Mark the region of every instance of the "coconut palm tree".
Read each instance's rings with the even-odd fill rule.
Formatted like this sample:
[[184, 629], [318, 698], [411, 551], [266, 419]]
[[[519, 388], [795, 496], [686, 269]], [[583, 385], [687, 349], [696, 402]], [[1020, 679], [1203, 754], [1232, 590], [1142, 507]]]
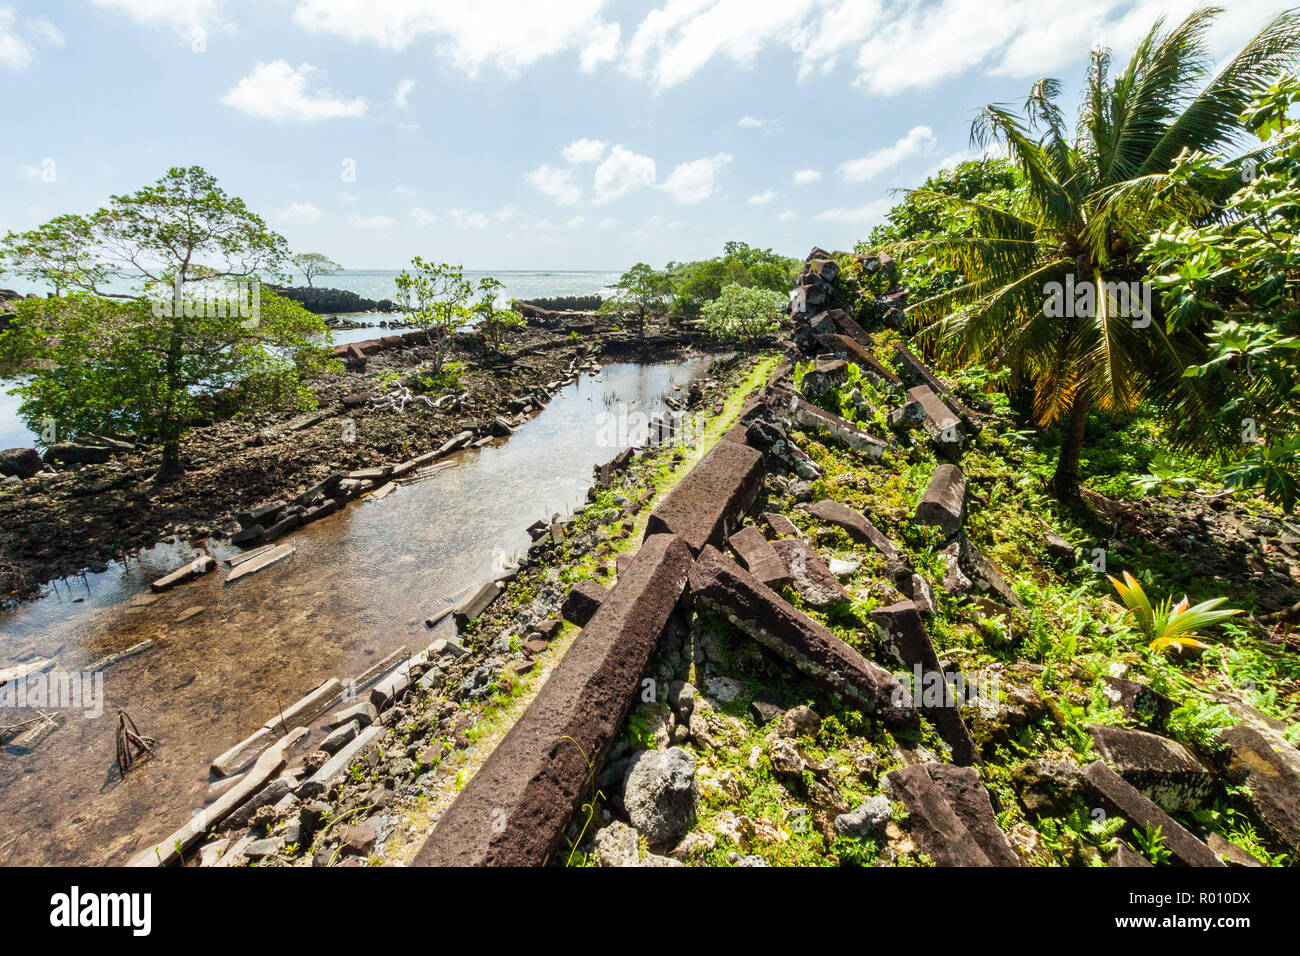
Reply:
[[[1168, 413], [1174, 443], [1189, 447], [1223, 434], [1206, 381], [1182, 376], [1201, 353], [1200, 341], [1186, 332], [1171, 332], [1141, 303], [1125, 303], [1123, 291], [1146, 276], [1139, 254], [1151, 230], [1172, 221], [1215, 216], [1221, 199], [1240, 185], [1240, 176], [1176, 176], [1195, 154], [1236, 152], [1246, 140], [1240, 117], [1254, 96], [1295, 65], [1300, 49], [1300, 10], [1279, 14], [1222, 70], [1212, 77], [1206, 37], [1220, 9], [1204, 7], [1170, 30], [1158, 20], [1122, 69], [1113, 75], [1110, 52], [1098, 49], [1091, 56], [1078, 123], [1072, 138], [1067, 132], [1057, 79], [1038, 80], [1020, 112], [1003, 105], [985, 106], [972, 125], [972, 142], [983, 147], [1002, 146], [1025, 180], [1011, 209], [934, 193], [934, 199], [964, 213], [974, 227], [965, 233], [896, 244], [893, 254], [927, 253], [939, 268], [955, 269], [964, 279], [958, 287], [913, 305], [908, 314], [923, 341], [953, 361], [1009, 365], [1019, 381], [1034, 385], [1034, 415], [1041, 425], [1064, 424], [1064, 437], [1052, 486], [1059, 499], [1077, 498], [1079, 465], [1088, 413], [1093, 407], [1124, 413], [1146, 398]], [[1092, 299], [1073, 300], [1068, 292], [1091, 287]]]

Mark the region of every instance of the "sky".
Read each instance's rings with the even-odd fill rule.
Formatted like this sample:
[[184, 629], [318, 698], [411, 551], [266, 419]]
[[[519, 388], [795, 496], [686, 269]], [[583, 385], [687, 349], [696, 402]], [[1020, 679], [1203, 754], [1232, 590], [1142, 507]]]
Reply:
[[[932, 172], [972, 155], [969, 123], [985, 102], [1021, 102], [1035, 78], [1058, 76], [1072, 108], [1090, 48], [1109, 45], [1120, 62], [1159, 15], [1178, 20], [1198, 4], [1176, 0], [659, 0], [29, 0], [0, 0], [0, 82], [6, 129], [0, 140], [0, 231], [28, 229], [64, 212], [92, 212], [112, 195], [139, 190], [173, 166], [201, 165], [287, 238], [294, 251], [321, 251], [349, 268], [400, 268], [415, 255], [477, 269], [623, 269], [641, 260], [656, 266], [716, 255], [730, 238], [802, 258], [812, 246], [848, 249], [881, 221], [901, 189], [918, 185]], [[1230, 56], [1284, 6], [1276, 0], [1227, 0], [1211, 39], [1217, 57]]]

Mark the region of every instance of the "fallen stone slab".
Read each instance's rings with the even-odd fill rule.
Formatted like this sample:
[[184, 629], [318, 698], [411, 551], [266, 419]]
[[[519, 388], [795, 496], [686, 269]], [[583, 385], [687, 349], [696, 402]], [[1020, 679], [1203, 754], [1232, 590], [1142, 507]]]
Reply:
[[247, 737], [213, 760], [210, 766], [210, 773], [216, 777], [229, 777], [241, 771], [254, 762], [258, 754], [275, 742], [279, 735], [268, 727], [263, 726]]
[[[942, 552], [949, 567], [949, 575], [956, 579], [953, 587], [949, 587], [949, 579], [945, 577], [945, 589], [958, 593], [968, 593], [974, 590], [988, 591], [1003, 604], [1016, 609], [1023, 609], [1023, 605], [992, 561], [963, 532], [958, 534], [956, 539]], [[951, 559], [955, 557], [956, 571]], [[976, 598], [977, 603], [984, 599]]]
[[814, 362], [813, 367], [803, 377], [801, 387], [805, 394], [812, 396], [819, 396], [845, 381], [848, 374], [848, 365], [843, 359], [819, 359]]
[[801, 539], [783, 538], [773, 542], [772, 546], [786, 567], [797, 591], [808, 605], [818, 610], [827, 610], [837, 605], [851, 601], [851, 596], [817, 553]]
[[773, 412], [782, 420], [827, 432], [845, 444], [845, 446], [870, 458], [878, 458], [890, 447], [886, 442], [869, 434], [841, 417], [825, 411], [797, 397], [791, 397], [779, 406], [773, 405]]
[[[903, 688], [895, 677], [875, 663], [868, 660], [821, 625], [801, 613], [735, 563], [710, 546], [700, 555], [690, 573], [691, 593], [697, 601], [724, 614], [733, 625], [804, 672], [822, 686], [852, 701], [893, 730], [917, 727], [917, 713], [903, 697]], [[900, 699], [904, 706], [895, 706]]]
[[903, 383], [899, 377], [879, 360], [869, 349], [869, 343], [861, 343], [853, 337], [846, 335], [824, 335], [818, 337], [819, 344], [835, 353], [845, 355], [849, 361], [858, 366], [862, 373], [875, 385], [901, 389]]
[[742, 565], [763, 584], [774, 589], [792, 583], [793, 579], [785, 562], [757, 528], [753, 526], [746, 526], [728, 539], [729, 545], [739, 557]]
[[887, 561], [905, 565], [905, 561], [901, 552], [873, 523], [860, 513], [839, 502], [829, 499], [824, 499], [807, 507], [808, 512], [821, 520], [843, 529], [855, 540], [869, 544], [885, 557]]
[[334, 729], [352, 722], [357, 722], [361, 730], [373, 724], [378, 716], [377, 708], [368, 700], [356, 702], [329, 715], [324, 722], [327, 728]]
[[997, 823], [989, 792], [982, 782], [978, 771], [974, 768], [932, 763], [923, 765], [932, 780], [938, 785], [947, 801], [992, 864], [996, 866], [1023, 867], [1023, 861]]
[[266, 529], [260, 540], [264, 542], [273, 541], [299, 526], [301, 522], [301, 513], [291, 513]]
[[1264, 863], [1241, 847], [1225, 838], [1221, 834], [1213, 832], [1208, 835], [1206, 843], [1225, 865], [1252, 868], [1265, 867]]
[[197, 557], [189, 563], [161, 578], [152, 582], [151, 589], [156, 593], [164, 592], [182, 583], [208, 573], [215, 569], [216, 563], [214, 558], [205, 554]]
[[108, 462], [113, 454], [113, 449], [102, 445], [86, 445], [71, 443], [59, 443], [50, 446], [45, 453], [44, 458], [45, 463], [78, 464], [98, 464]]
[[1164, 810], [1174, 812], [1195, 809], [1202, 804], [1213, 785], [1211, 773], [1185, 746], [1173, 740], [1143, 731], [1105, 725], [1089, 724], [1085, 727], [1090, 733], [1096, 750], [1108, 767]]
[[259, 572], [290, 557], [296, 552], [296, 548], [290, 545], [280, 545], [260, 555], [255, 559], [242, 563], [231, 570], [224, 583], [228, 585], [247, 575]]
[[797, 527], [783, 514], [771, 512], [763, 513], [763, 519], [772, 535], [779, 537], [787, 536], [803, 538]]
[[268, 524], [278, 514], [287, 508], [287, 502], [278, 499], [260, 503], [236, 514], [236, 519], [241, 526], [246, 529], [257, 524]]
[[907, 391], [905, 404], [891, 412], [889, 418], [891, 426], [905, 428], [919, 424], [928, 436], [935, 450], [940, 456], [953, 460], [960, 458], [965, 446], [965, 433], [960, 420], [934, 393], [928, 386], [920, 385]]
[[320, 742], [318, 749], [330, 755], [334, 755], [347, 744], [353, 741], [360, 732], [361, 727], [358, 721], [354, 720], [336, 728]]
[[1126, 843], [1120, 841], [1115, 853], [1108, 862], [1108, 867], [1134, 868], [1153, 867], [1154, 865], [1144, 856]]
[[562, 604], [561, 611], [562, 618], [578, 627], [585, 627], [595, 615], [610, 592], [605, 588], [590, 579], [581, 579], [576, 581]]
[[1233, 783], [1249, 788], [1246, 800], [1257, 819], [1275, 840], [1288, 848], [1292, 854], [1300, 853], [1300, 777], [1278, 757], [1273, 748], [1261, 734], [1249, 727], [1237, 725], [1223, 730], [1217, 738], [1226, 749], [1224, 764], [1226, 774]]
[[943, 669], [915, 602], [904, 601], [871, 612], [871, 619], [884, 644], [897, 659], [913, 672], [914, 682], [919, 676], [920, 686], [914, 687], [912, 703], [927, 699], [924, 690], [927, 685], [943, 688], [942, 699], [936, 706], [923, 706], [923, 712], [934, 724], [939, 733], [952, 749], [952, 763], [962, 766], [981, 763], [981, 756], [958, 710], [966, 701], [953, 694], [953, 678]]
[[414, 860], [416, 865], [543, 866], [560, 844], [566, 824], [579, 803], [588, 796], [639, 688], [641, 677], [682, 592], [691, 558], [688, 546], [676, 535], [652, 535], [646, 539], [634, 562], [557, 665], [535, 699], [444, 814]]
[[939, 866], [964, 866], [987, 867], [995, 865], [948, 801], [943, 790], [930, 776], [926, 765], [915, 764], [888, 773], [882, 777], [882, 783], [896, 799], [903, 803], [909, 812], [908, 828], [918, 848]]
[[269, 719], [264, 726], [279, 733], [285, 733], [291, 727], [308, 724], [312, 719], [334, 703], [343, 692], [343, 684], [338, 678], [329, 678], [283, 712]]
[[38, 657], [6, 668], [0, 668], [0, 686], [52, 668], [57, 664], [53, 659]]
[[979, 422], [966, 406], [953, 393], [950, 388], [938, 379], [925, 363], [921, 360], [903, 344], [896, 348], [896, 354], [906, 374], [913, 382], [924, 384], [941, 399], [970, 431], [977, 434], [981, 429]]
[[960, 531], [964, 523], [965, 509], [966, 479], [961, 469], [955, 464], [941, 464], [936, 469], [916, 509], [915, 521], [920, 524], [937, 526], [946, 537], [952, 537]]
[[290, 748], [308, 732], [307, 728], [296, 728], [294, 732], [280, 739], [259, 757], [251, 769], [239, 782], [194, 816], [182, 827], [162, 842], [139, 852], [128, 862], [128, 866], [152, 866], [169, 865], [181, 862], [184, 853], [193, 847], [208, 830], [218, 825], [231, 813], [275, 778], [285, 766]]
[[470, 593], [452, 608], [451, 612], [461, 623], [475, 620], [492, 602], [504, 590], [500, 580], [491, 580], [480, 585], [477, 589]]
[[740, 527], [742, 516], [757, 496], [763, 481], [763, 456], [757, 449], [732, 442], [720, 442], [697, 463], [654, 510], [648, 519], [645, 537], [667, 533], [679, 535], [695, 555], [707, 545], [723, 547], [731, 533]]
[[1128, 719], [1148, 727], [1157, 732], [1162, 730], [1168, 718], [1177, 705], [1172, 699], [1139, 682], [1104, 674], [1100, 679], [1102, 683], [1101, 692], [1109, 704], [1121, 710]]
[[383, 735], [386, 729], [381, 723], [375, 723], [358, 734], [355, 738], [336, 753], [309, 778], [300, 783], [294, 794], [305, 801], [316, 798], [326, 793], [332, 781], [340, 775], [346, 772], [356, 758]]
[[1177, 862], [1183, 865], [1209, 867], [1223, 866], [1222, 862], [1207, 845], [1199, 840], [1152, 802], [1105, 765], [1104, 761], [1098, 760], [1084, 769], [1082, 776], [1096, 807], [1109, 814], [1122, 816], [1135, 832], [1143, 832], [1148, 828], [1160, 827], [1165, 846]]
[[840, 332], [863, 346], [871, 347], [873, 342], [869, 334], [844, 310], [836, 309], [828, 313]]
[[407, 690], [411, 682], [412, 671], [410, 665], [404, 662], [393, 671], [382, 677], [370, 688], [368, 699], [377, 711], [381, 712]]

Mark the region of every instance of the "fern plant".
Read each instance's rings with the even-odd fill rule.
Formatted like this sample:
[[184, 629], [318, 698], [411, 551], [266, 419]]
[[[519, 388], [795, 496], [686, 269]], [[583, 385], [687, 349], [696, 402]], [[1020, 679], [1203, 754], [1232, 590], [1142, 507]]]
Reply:
[[1168, 596], [1154, 607], [1138, 581], [1126, 570], [1121, 581], [1112, 576], [1108, 577], [1136, 624], [1148, 641], [1151, 651], [1161, 652], [1172, 650], [1177, 652], [1206, 649], [1206, 645], [1196, 638], [1196, 632], [1210, 625], [1242, 613], [1240, 609], [1216, 609], [1228, 599], [1219, 597], [1192, 606], [1185, 595], [1176, 605]]

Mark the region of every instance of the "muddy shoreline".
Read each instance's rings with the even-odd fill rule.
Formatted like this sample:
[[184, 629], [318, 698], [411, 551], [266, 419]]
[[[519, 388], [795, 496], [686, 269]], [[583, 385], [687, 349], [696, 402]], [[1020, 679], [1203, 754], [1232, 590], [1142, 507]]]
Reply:
[[430, 357], [427, 346], [384, 350], [368, 354], [364, 369], [349, 368], [311, 383], [319, 405], [311, 412], [289, 411], [216, 422], [193, 429], [183, 448], [186, 475], [162, 487], [152, 482], [162, 451], [149, 446], [103, 463], [47, 472], [0, 492], [0, 593], [7, 606], [36, 597], [50, 581], [102, 570], [162, 541], [225, 538], [239, 529], [235, 514], [271, 498], [291, 499], [334, 473], [408, 459], [434, 450], [464, 430], [488, 436], [495, 418], [513, 413], [515, 399], [553, 382], [572, 361], [661, 360], [679, 357], [706, 343], [672, 330], [648, 330], [644, 344], [628, 333], [604, 329], [600, 335], [571, 336], [564, 330], [531, 327], [500, 354], [486, 349], [477, 335], [458, 336], [449, 359], [464, 363], [459, 403], [435, 410], [414, 402], [401, 411], [373, 406], [365, 399], [382, 393], [382, 376], [411, 373]]

